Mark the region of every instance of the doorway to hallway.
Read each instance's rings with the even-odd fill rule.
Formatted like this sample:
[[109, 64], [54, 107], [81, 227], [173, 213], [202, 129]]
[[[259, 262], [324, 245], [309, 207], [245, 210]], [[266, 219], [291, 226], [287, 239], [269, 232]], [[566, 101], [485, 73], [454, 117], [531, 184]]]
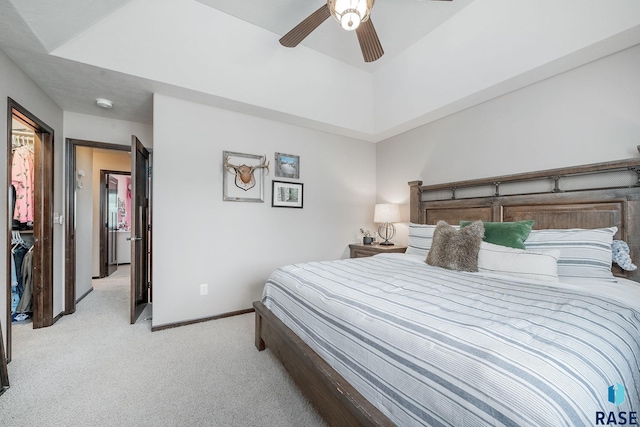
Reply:
[[[130, 221], [126, 225], [131, 234], [127, 242], [130, 246], [131, 287], [130, 292], [130, 323], [134, 323], [137, 318], [150, 300], [151, 284], [149, 272], [151, 254], [149, 242], [151, 237], [150, 216], [150, 154], [136, 137], [132, 135], [132, 146], [126, 146], [81, 140], [67, 139], [67, 205], [65, 297], [66, 314], [74, 312], [78, 301], [92, 291], [92, 278], [105, 277], [109, 267], [109, 251], [103, 252], [103, 259], [107, 259], [106, 265], [101, 259], [100, 250], [100, 235], [106, 235], [107, 242], [109, 235], [109, 212], [101, 206], [102, 199], [108, 199], [109, 191], [107, 177], [109, 171], [131, 171], [130, 182], [131, 188]], [[125, 226], [116, 208], [116, 215], [113, 219], [114, 227]], [[90, 190], [85, 188], [86, 177], [92, 177]], [[78, 183], [80, 175], [85, 177], [85, 181]], [[104, 180], [103, 185], [99, 184], [101, 175]], [[115, 205], [119, 204], [114, 192]], [[125, 214], [127, 209], [124, 203]]]

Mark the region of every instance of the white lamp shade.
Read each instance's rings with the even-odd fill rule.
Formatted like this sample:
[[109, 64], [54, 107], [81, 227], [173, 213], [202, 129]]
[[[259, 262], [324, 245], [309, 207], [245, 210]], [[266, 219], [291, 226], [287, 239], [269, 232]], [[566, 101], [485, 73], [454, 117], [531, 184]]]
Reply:
[[400, 214], [399, 205], [395, 204], [376, 204], [374, 214], [374, 223], [396, 223], [401, 221]]

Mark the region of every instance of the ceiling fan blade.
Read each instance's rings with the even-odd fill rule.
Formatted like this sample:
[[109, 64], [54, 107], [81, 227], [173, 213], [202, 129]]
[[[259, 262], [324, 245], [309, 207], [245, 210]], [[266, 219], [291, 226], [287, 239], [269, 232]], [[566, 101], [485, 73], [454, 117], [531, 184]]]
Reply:
[[329, 8], [327, 4], [325, 4], [286, 34], [279, 40], [280, 44], [286, 47], [295, 47], [322, 23], [331, 16]]
[[355, 29], [365, 62], [372, 62], [383, 56], [384, 52], [381, 44], [371, 20], [369, 19], [361, 24]]

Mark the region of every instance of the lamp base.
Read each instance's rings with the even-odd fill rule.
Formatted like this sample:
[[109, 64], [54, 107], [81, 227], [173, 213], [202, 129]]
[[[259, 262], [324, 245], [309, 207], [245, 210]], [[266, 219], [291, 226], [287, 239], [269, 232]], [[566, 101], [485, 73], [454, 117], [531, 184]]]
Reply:
[[383, 246], [393, 246], [394, 244], [389, 241], [391, 239], [396, 235], [396, 230], [393, 224], [387, 222], [380, 225], [378, 229], [378, 235], [384, 240], [378, 245]]

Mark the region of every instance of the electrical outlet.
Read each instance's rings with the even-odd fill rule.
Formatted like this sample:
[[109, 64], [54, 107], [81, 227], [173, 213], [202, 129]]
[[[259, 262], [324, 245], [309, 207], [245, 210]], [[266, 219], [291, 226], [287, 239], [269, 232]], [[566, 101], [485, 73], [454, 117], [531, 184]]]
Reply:
[[208, 284], [201, 284], [200, 287], [200, 295], [207, 295], [208, 293]]

